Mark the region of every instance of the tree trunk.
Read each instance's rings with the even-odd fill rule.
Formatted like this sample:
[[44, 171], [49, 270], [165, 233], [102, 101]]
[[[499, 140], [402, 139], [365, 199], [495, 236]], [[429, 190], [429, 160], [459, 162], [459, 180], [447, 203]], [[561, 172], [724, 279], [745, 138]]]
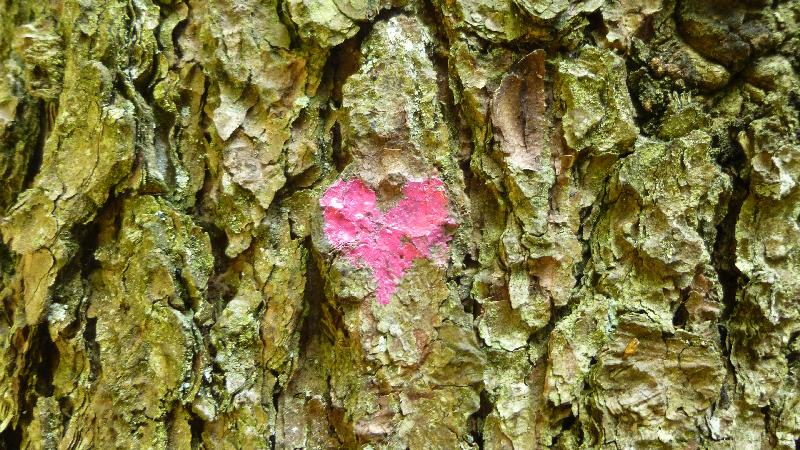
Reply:
[[211, 0], [0, 0], [0, 349], [0, 436], [6, 448], [272, 448], [277, 449], [800, 448], [800, 3], [796, 0]]

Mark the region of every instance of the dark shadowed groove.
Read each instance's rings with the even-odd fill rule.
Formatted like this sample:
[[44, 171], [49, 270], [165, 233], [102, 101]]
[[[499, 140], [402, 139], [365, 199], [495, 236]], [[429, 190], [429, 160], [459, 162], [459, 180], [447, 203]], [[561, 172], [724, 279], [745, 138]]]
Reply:
[[484, 429], [485, 421], [488, 416], [494, 409], [494, 403], [492, 402], [486, 389], [482, 389], [480, 393], [480, 399], [479, 408], [476, 412], [469, 416], [468, 422], [469, 426], [469, 434], [472, 438], [474, 443], [477, 445], [479, 450], [483, 450], [485, 448], [484, 435]]
[[85, 343], [85, 349], [90, 365], [90, 371], [88, 375], [88, 379], [91, 383], [96, 380], [102, 370], [100, 360], [100, 348], [96, 338], [97, 337], [96, 330], [97, 318], [87, 318], [83, 336]]
[[733, 188], [727, 206], [726, 213], [723, 219], [717, 226], [717, 234], [713, 249], [712, 261], [720, 282], [723, 293], [722, 300], [723, 310], [718, 323], [718, 328], [720, 333], [721, 347], [729, 372], [736, 375], [730, 360], [730, 350], [727, 340], [727, 323], [730, 319], [737, 300], [737, 296], [742, 284], [742, 274], [736, 266], [736, 226], [742, 206], [749, 193], [749, 183], [744, 174], [747, 169], [748, 162], [743, 149], [732, 139], [730, 152], [722, 153], [718, 162], [726, 173], [731, 177]]
[[0, 435], [0, 450], [16, 450], [21, 448], [22, 438], [22, 430], [11, 425], [9, 425]]
[[44, 147], [49, 133], [49, 128], [52, 124], [49, 124], [47, 109], [47, 102], [43, 100], [38, 100], [38, 130], [37, 141], [35, 145], [31, 147], [33, 151], [31, 152], [26, 169], [25, 176], [23, 180], [22, 189], [25, 190], [31, 187], [36, 176], [40, 171], [43, 160]]
[[190, 410], [187, 411], [190, 416], [188, 423], [190, 428], [191, 436], [191, 442], [192, 448], [201, 448], [202, 440], [202, 434], [204, 426], [204, 421]]
[[34, 388], [35, 393], [41, 398], [52, 396], [54, 391], [53, 380], [54, 372], [58, 365], [60, 354], [58, 349], [54, 342], [50, 339], [47, 323], [38, 324], [35, 336], [34, 351], [29, 359], [36, 381]]

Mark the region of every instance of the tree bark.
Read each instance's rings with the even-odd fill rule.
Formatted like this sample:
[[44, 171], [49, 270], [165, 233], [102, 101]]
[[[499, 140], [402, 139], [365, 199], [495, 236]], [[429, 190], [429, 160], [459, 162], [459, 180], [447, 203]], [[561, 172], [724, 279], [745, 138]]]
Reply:
[[0, 448], [271, 448], [275, 449], [800, 448], [800, 2], [793, 0], [212, 0], [0, 0], [0, 374]]

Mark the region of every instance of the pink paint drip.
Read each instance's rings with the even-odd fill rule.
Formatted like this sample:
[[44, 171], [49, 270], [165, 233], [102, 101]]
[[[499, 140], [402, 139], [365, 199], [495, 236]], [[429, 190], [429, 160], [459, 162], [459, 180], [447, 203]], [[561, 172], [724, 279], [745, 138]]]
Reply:
[[370, 268], [377, 284], [376, 297], [381, 304], [388, 304], [400, 280], [416, 258], [429, 258], [440, 264], [444, 264], [444, 257], [450, 237], [448, 229], [456, 224], [449, 218], [447, 207], [448, 202], [442, 181], [436, 177], [421, 181], [409, 181], [403, 188], [404, 198], [399, 201], [396, 206], [384, 214], [376, 207], [376, 194], [359, 179], [338, 181], [328, 188], [320, 202], [324, 210], [324, 231], [331, 244], [357, 266], [364, 264]]

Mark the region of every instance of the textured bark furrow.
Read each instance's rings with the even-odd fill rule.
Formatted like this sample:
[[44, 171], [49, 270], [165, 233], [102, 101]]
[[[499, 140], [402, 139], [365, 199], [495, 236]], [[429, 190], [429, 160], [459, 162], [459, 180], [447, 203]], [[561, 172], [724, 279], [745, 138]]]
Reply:
[[800, 4], [795, 0], [423, 0], [224, 0], [0, 1], [0, 444], [0, 448], [268, 448], [272, 449], [797, 448], [800, 444], [800, 103]]

